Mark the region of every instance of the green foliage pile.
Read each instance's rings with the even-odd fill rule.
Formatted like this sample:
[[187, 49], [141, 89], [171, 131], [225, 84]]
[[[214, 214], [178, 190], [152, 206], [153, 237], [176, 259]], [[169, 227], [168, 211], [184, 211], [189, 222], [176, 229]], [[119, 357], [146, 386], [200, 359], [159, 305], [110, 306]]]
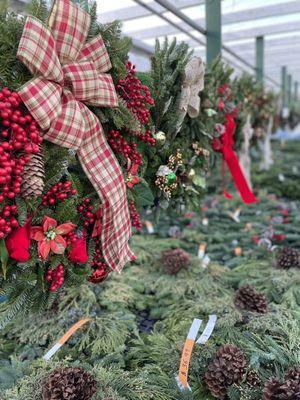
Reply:
[[[272, 260], [241, 262], [239, 266], [231, 270], [213, 263], [206, 270], [202, 267], [199, 259], [191, 254], [192, 262], [189, 270], [180, 272], [176, 277], [165, 273], [160, 254], [167, 248], [185, 247], [183, 240], [140, 235], [135, 237], [133, 245], [139, 257], [139, 264], [125, 270], [121, 276], [114, 276], [101, 287], [92, 288], [88, 286], [70, 289], [61, 299], [45, 312], [18, 319], [4, 330], [0, 342], [0, 350], [2, 357], [0, 372], [0, 386], [3, 392], [3, 400], [41, 400], [41, 381], [58, 365], [78, 365], [91, 371], [99, 381], [99, 390], [94, 399], [111, 398], [115, 400], [142, 400], [152, 398], [164, 400], [189, 400], [212, 399], [203, 380], [207, 367], [218, 348], [227, 343], [236, 344], [245, 354], [249, 364], [248, 369], [257, 373], [263, 383], [271, 377], [281, 378], [286, 371], [300, 362], [299, 334], [300, 306], [299, 271], [294, 269], [284, 271], [275, 269]], [[216, 328], [211, 338], [205, 346], [196, 346], [192, 356], [189, 379], [193, 392], [181, 392], [178, 388], [175, 379], [186, 334], [194, 317], [207, 321], [207, 316], [214, 313], [218, 315]], [[263, 315], [236, 309], [234, 302], [235, 289], [247, 283], [251, 284], [268, 298], [268, 313]], [[93, 317], [92, 321], [76, 333], [48, 363], [41, 361], [42, 356], [73, 323], [86, 316]], [[245, 382], [230, 389], [228, 399], [261, 399], [261, 387], [254, 389]]]
[[270, 193], [274, 193], [279, 197], [294, 200], [300, 200], [300, 190], [299, 186], [300, 168], [300, 161], [298, 156], [300, 147], [299, 143], [293, 141], [291, 142], [282, 143], [279, 147], [279, 144], [273, 144], [274, 152], [273, 159], [274, 157], [274, 166], [268, 171], [261, 172], [257, 170], [253, 175], [253, 184], [258, 187], [262, 187], [267, 188]]
[[[0, 338], [0, 400], [42, 400], [42, 382], [56, 366], [80, 366], [90, 371], [96, 378], [99, 385], [94, 400], [214, 400], [204, 383], [204, 375], [216, 351], [224, 344], [234, 344], [242, 350], [247, 358], [249, 371], [257, 373], [262, 383], [255, 389], [245, 381], [229, 387], [228, 400], [259, 400], [262, 396], [262, 386], [271, 377], [282, 379], [286, 371], [300, 364], [300, 292], [299, 269], [280, 270], [275, 267], [274, 245], [289, 245], [299, 249], [299, 204], [288, 200], [299, 199], [296, 177], [299, 178], [297, 153], [294, 144], [283, 152], [277, 148], [276, 166], [271, 172], [256, 173], [255, 182], [265, 189], [259, 193], [260, 202], [252, 206], [240, 206], [240, 200], [234, 200], [229, 203], [216, 197], [216, 188], [220, 187], [217, 176], [211, 179], [213, 189], [199, 216], [179, 216], [176, 208], [156, 226], [156, 235], [138, 235], [133, 238], [133, 248], [139, 259], [120, 276], [113, 275], [99, 287], [83, 284], [85, 270], [67, 268], [72, 287], [65, 288], [55, 297], [48, 294], [41, 283], [44, 271], [36, 264], [20, 265], [11, 272], [12, 279], [7, 281], [0, 294], [10, 295], [10, 300], [1, 307], [2, 328]], [[223, 121], [217, 111], [218, 88], [229, 81], [232, 71], [218, 60], [207, 70], [205, 89], [201, 95], [202, 108], [198, 119], [185, 121], [180, 132], [174, 133], [182, 72], [191, 55], [187, 46], [175, 42], [156, 47], [151, 74], [139, 74], [142, 80], [151, 84], [156, 106], [152, 113], [152, 118], [158, 129], [165, 133], [170, 147], [164, 144], [157, 150], [150, 150], [145, 160], [145, 176], [152, 176], [160, 165], [167, 162], [170, 154], [180, 148], [185, 148], [184, 157], [186, 164], [192, 156], [192, 149], [186, 149], [186, 136], [206, 148], [213, 137], [214, 125]], [[28, 71], [14, 59], [24, 20], [9, 14], [5, 16], [0, 14], [0, 86], [18, 87], [30, 78]], [[201, 318], [206, 323], [209, 314], [218, 314], [216, 329], [205, 346], [195, 346], [190, 366], [189, 381], [193, 391], [183, 392], [178, 388], [175, 377], [178, 372], [183, 345], [193, 318]], [[87, 196], [91, 189], [72, 153], [51, 145], [46, 153], [47, 185], [58, 181], [68, 164], [69, 174], [81, 197]], [[89, 9], [92, 16], [90, 35], [102, 34], [113, 64], [112, 74], [115, 80], [125, 74], [124, 65], [130, 44], [130, 40], [122, 38], [119, 24], [99, 25], [95, 19], [95, 9], [92, 5]], [[235, 290], [246, 284], [251, 284], [268, 298], [268, 312], [264, 314], [238, 310], [234, 304]], [[164, 269], [161, 257], [163, 251], [172, 248], [183, 248], [191, 254], [191, 267], [173, 276], [168, 275]], [[132, 125], [132, 117], [121, 100], [119, 110], [95, 110], [106, 127], [112, 124], [119, 130]], [[85, 317], [93, 318], [82, 328], [47, 363], [41, 358], [73, 324]], [[203, 187], [193, 182], [190, 201], [186, 191], [177, 193], [179, 202], [198, 209]], [[252, 238], [268, 239], [265, 233], [271, 225], [276, 235], [285, 235], [284, 239], [278, 243], [271, 240], [271, 246], [257, 245]], [[74, 219], [75, 204], [71, 203], [55, 210], [55, 219]], [[46, 18], [46, 9], [43, 1], [33, 0], [30, 13], [41, 19]], [[205, 269], [197, 254], [199, 243], [206, 243], [206, 251], [212, 261]], [[153, 199], [142, 195], [138, 190], [133, 198], [145, 200], [152, 205]], [[237, 207], [241, 208], [240, 221], [234, 221], [233, 214]], [[277, 177], [282, 172], [291, 186], [287, 187]], [[251, 92], [251, 82], [246, 78], [241, 84]], [[207, 169], [206, 161], [200, 159], [199, 172]], [[286, 198], [284, 202], [268, 195], [267, 191]], [[281, 210], [289, 210], [288, 218], [283, 219]], [[242, 256], [233, 253], [238, 246], [242, 249]], [[24, 314], [27, 307], [34, 309], [36, 313]], [[92, 245], [88, 252], [92, 257], [94, 249]]]
[[[20, 316], [3, 330], [0, 339], [0, 400], [41, 400], [41, 385], [46, 376], [59, 365], [73, 366], [78, 365], [92, 372], [99, 382], [99, 389], [94, 399], [133, 400], [144, 400], [153, 398], [161, 400], [213, 400], [204, 382], [204, 375], [216, 351], [224, 344], [235, 344], [245, 353], [248, 363], [248, 370], [256, 372], [261, 380], [261, 387], [254, 388], [243, 382], [230, 388], [227, 395], [229, 400], [261, 400], [263, 383], [272, 377], [282, 379], [286, 371], [300, 364], [299, 331], [300, 312], [299, 269], [281, 270], [276, 267], [275, 258], [276, 250], [273, 246], [291, 246], [299, 249], [299, 202], [286, 199], [278, 199], [272, 195], [274, 187], [272, 181], [258, 195], [260, 201], [257, 205], [242, 206], [239, 199], [227, 201], [211, 193], [204, 203], [199, 216], [186, 214], [179, 217], [171, 214], [157, 225], [155, 235], [135, 235], [132, 245], [139, 259], [135, 265], [125, 269], [121, 276], [114, 275], [100, 286], [80, 285], [70, 288], [41, 312], [24, 317]], [[215, 331], [205, 346], [196, 346], [192, 356], [189, 377], [192, 392], [181, 392], [178, 388], [175, 377], [178, 372], [183, 345], [193, 318], [202, 318], [205, 324], [209, 314], [217, 313], [218, 319]], [[234, 304], [235, 290], [248, 283], [268, 298], [268, 313], [264, 314], [238, 310]], [[164, 269], [161, 257], [162, 252], [171, 248], [183, 248], [191, 254], [191, 267], [175, 276], [168, 275]], [[92, 321], [79, 330], [56, 354], [47, 364], [41, 358], [53, 344], [76, 322], [85, 317], [93, 317]], [[298, 163], [298, 145], [294, 144], [285, 146], [285, 153], [279, 146], [275, 146], [276, 169], [284, 172]], [[254, 234], [260, 239], [268, 238], [265, 233], [270, 230], [270, 224], [277, 235], [285, 235], [284, 241], [273, 241], [271, 248], [257, 245], [253, 240]], [[206, 252], [212, 260], [206, 270], [197, 256], [199, 243], [207, 243]], [[233, 221], [232, 214], [240, 206], [240, 222]], [[243, 251], [241, 256], [234, 255], [234, 249], [240, 246]], [[265, 176], [269, 172], [259, 172], [255, 179]]]

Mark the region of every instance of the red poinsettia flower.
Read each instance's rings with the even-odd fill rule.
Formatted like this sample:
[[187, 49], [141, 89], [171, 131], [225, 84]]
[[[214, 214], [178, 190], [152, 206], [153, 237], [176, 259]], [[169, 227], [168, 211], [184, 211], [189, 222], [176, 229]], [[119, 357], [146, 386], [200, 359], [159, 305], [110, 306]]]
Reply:
[[57, 221], [45, 215], [42, 226], [31, 227], [31, 239], [38, 241], [38, 252], [40, 257], [44, 260], [48, 257], [50, 250], [56, 254], [63, 254], [67, 246], [67, 243], [63, 236], [69, 233], [75, 229], [76, 225], [69, 223], [62, 224], [57, 227]]

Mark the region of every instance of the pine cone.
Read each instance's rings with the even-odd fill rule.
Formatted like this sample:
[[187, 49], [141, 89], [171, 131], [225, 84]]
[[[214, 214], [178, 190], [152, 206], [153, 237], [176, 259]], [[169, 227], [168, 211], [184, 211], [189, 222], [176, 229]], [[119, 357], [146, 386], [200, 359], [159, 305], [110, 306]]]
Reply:
[[297, 367], [285, 374], [285, 380], [282, 384], [278, 379], [273, 378], [266, 382], [263, 391], [263, 395], [262, 400], [300, 400], [300, 367]]
[[246, 379], [246, 383], [251, 386], [254, 387], [260, 387], [261, 385], [261, 380], [259, 376], [255, 371], [251, 370], [252, 371], [247, 372]]
[[175, 275], [182, 269], [187, 269], [190, 264], [190, 258], [189, 254], [182, 249], [178, 248], [179, 249], [170, 249], [163, 252], [162, 256], [162, 260], [167, 273], [171, 275]]
[[263, 314], [267, 312], [267, 299], [265, 295], [260, 293], [256, 291], [254, 287], [250, 285], [245, 285], [239, 289], [236, 293], [234, 302], [237, 308], [244, 309], [250, 311], [252, 311]]
[[300, 366], [298, 366], [293, 369], [287, 372], [285, 376], [286, 379], [293, 380], [300, 382]]
[[97, 391], [97, 383], [93, 376], [79, 367], [69, 368], [62, 367], [54, 370], [43, 383], [42, 392], [42, 396], [43, 400], [90, 400]]
[[29, 162], [25, 164], [24, 169], [22, 173], [22, 177], [21, 194], [25, 199], [32, 198], [36, 198], [42, 195], [44, 187], [45, 172], [44, 167], [44, 160], [43, 153], [41, 152], [37, 154], [31, 154]]
[[232, 385], [241, 383], [246, 372], [246, 366], [247, 364], [246, 359], [242, 351], [234, 345], [229, 344], [221, 347], [208, 367], [208, 370], [205, 375], [205, 381], [212, 395], [218, 399], [222, 400], [226, 399], [228, 388]]
[[287, 247], [283, 247], [277, 254], [277, 267], [281, 268], [282, 269], [288, 269], [293, 267], [296, 268], [300, 268], [300, 253], [295, 249], [294, 249]]

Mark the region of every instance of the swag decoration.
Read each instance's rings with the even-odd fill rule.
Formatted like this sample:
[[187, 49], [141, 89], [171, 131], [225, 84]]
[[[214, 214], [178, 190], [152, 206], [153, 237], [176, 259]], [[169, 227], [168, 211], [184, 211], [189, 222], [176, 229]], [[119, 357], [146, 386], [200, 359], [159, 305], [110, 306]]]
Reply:
[[[8, 298], [2, 308], [4, 315], [0, 321], [0, 327], [6, 324], [20, 311], [37, 310], [52, 303], [64, 287], [78, 285], [83, 282], [101, 283], [113, 269], [119, 273], [126, 263], [136, 258], [128, 246], [131, 235], [131, 225], [141, 228], [135, 201], [139, 200], [139, 207], [153, 202], [142, 195], [149, 185], [142, 175], [142, 166], [149, 147], [155, 147], [154, 129], [149, 118], [149, 109], [153, 104], [149, 89], [135, 75], [135, 67], [127, 60], [130, 41], [122, 37], [117, 22], [104, 27], [95, 21], [96, 9], [89, 13], [68, 0], [55, 0], [46, 21], [39, 14], [22, 19], [7, 13], [3, 27], [11, 32], [15, 49], [12, 71], [19, 71], [20, 82], [10, 89], [3, 86], [12, 80], [8, 73], [0, 76], [0, 110], [0, 254], [2, 265], [0, 276], [0, 291]], [[17, 37], [16, 24], [20, 28], [21, 38]], [[113, 55], [112, 62], [108, 54], [110, 50]]]

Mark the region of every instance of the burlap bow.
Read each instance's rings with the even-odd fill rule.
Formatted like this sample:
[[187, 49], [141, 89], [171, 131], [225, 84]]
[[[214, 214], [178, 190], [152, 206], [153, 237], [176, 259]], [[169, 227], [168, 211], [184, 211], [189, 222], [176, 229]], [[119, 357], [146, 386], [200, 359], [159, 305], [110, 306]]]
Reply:
[[184, 73], [182, 85], [182, 89], [180, 101], [179, 106], [179, 116], [177, 128], [181, 128], [182, 123], [187, 113], [191, 118], [195, 118], [199, 115], [200, 107], [200, 100], [199, 93], [203, 90], [204, 86], [204, 81], [205, 67], [203, 62], [200, 57], [193, 57], [189, 62], [186, 67]]
[[27, 18], [19, 46], [17, 56], [30, 70], [34, 77], [18, 91], [23, 101], [41, 128], [44, 132], [44, 138], [61, 146], [77, 150], [78, 157], [86, 174], [95, 188], [102, 202], [103, 214], [101, 238], [104, 258], [110, 267], [120, 271], [126, 262], [135, 258], [127, 244], [131, 234], [131, 226], [126, 194], [126, 188], [121, 169], [112, 151], [106, 141], [102, 126], [97, 118], [86, 105], [115, 107], [119, 104], [111, 76], [105, 73], [112, 67], [101, 36], [98, 36], [86, 43], [90, 22], [90, 15], [68, 0], [56, 0], [51, 11], [48, 28], [37, 19], [32, 17]]

